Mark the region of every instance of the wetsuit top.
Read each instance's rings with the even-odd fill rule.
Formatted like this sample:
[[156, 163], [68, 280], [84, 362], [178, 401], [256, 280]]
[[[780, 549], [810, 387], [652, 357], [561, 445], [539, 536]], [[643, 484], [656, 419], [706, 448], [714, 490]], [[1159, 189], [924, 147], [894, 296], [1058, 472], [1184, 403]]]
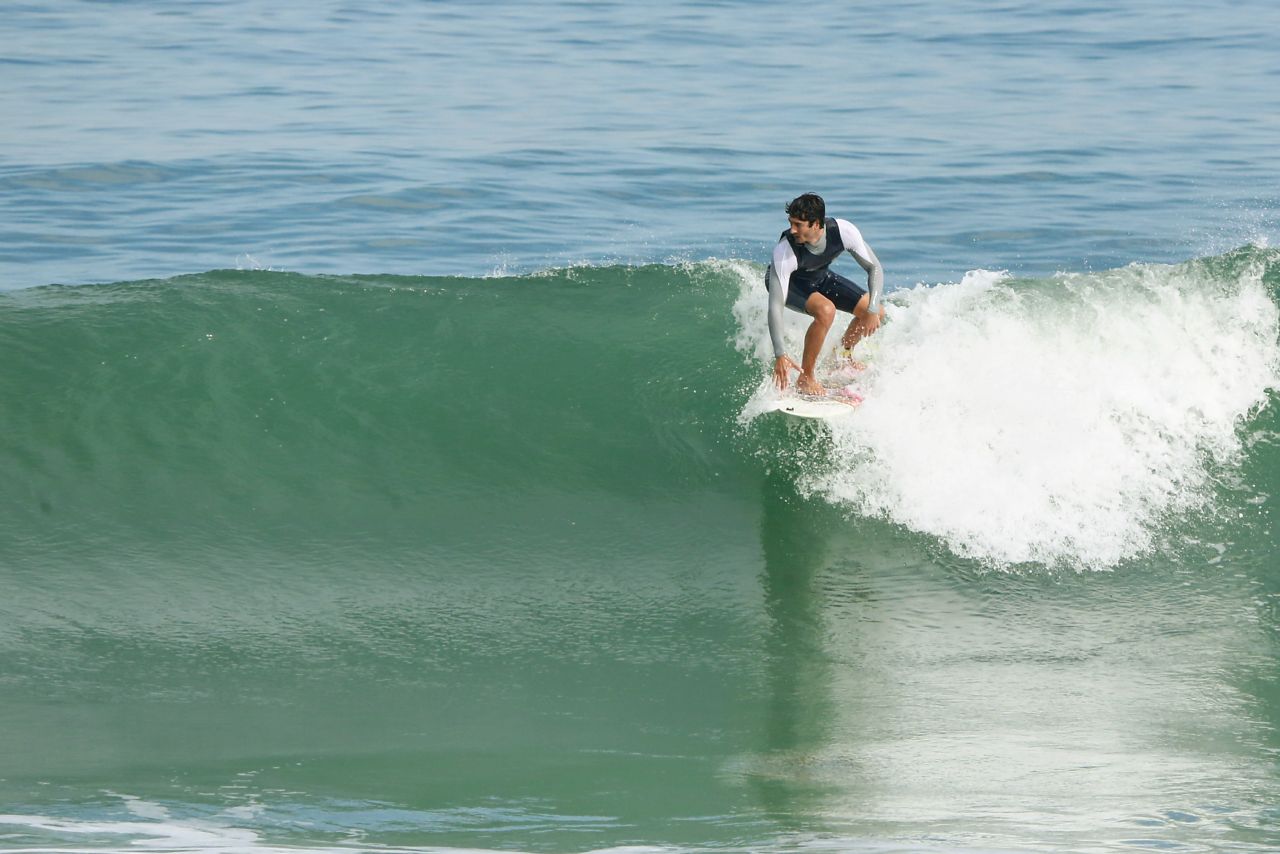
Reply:
[[[801, 243], [789, 229], [780, 234], [779, 243], [784, 241], [789, 245], [795, 267], [789, 282], [789, 287], [800, 287], [810, 290], [817, 284], [825, 279], [830, 265], [845, 250], [837, 222], [834, 218], [827, 218], [824, 222], [823, 234], [818, 245], [812, 246]], [[778, 254], [775, 248], [775, 259]]]
[[788, 288], [793, 284], [808, 284], [822, 280], [827, 274], [829, 266], [844, 251], [848, 251], [867, 273], [868, 311], [878, 313], [883, 286], [883, 271], [879, 261], [854, 225], [844, 219], [826, 218], [822, 240], [814, 246], [799, 243], [789, 231], [783, 233], [774, 249], [768, 273], [769, 305], [768, 316], [770, 333], [776, 359], [784, 354], [782, 311], [786, 306]]

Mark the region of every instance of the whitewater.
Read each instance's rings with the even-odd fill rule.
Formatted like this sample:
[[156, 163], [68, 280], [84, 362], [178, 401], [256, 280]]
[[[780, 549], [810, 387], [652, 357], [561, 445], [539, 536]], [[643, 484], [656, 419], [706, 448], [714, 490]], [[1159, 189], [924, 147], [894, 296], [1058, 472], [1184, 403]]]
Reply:
[[[1031, 563], [1103, 568], [1161, 546], [1175, 553], [1179, 541], [1220, 521], [1219, 486], [1230, 480], [1253, 431], [1241, 428], [1261, 412], [1275, 390], [1280, 356], [1269, 250], [1248, 249], [1227, 256], [1174, 266], [1137, 264], [1100, 274], [1066, 274], [1043, 280], [1016, 280], [1005, 274], [975, 271], [953, 285], [920, 286], [894, 294], [885, 332], [866, 345], [877, 353], [866, 402], [855, 417], [831, 423], [832, 463], [802, 475], [802, 489], [940, 538], [960, 554], [1004, 565]], [[763, 319], [756, 290], [745, 286], [734, 310], [741, 325], [737, 346], [761, 362], [769, 357], [757, 334]], [[799, 352], [805, 323], [793, 323], [792, 350]], [[773, 397], [766, 382], [756, 399]]]

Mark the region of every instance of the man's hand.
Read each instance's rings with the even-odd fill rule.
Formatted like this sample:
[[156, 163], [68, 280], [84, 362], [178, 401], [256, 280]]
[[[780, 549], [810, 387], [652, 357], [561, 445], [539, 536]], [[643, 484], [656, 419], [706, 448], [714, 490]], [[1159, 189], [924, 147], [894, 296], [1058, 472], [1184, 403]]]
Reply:
[[862, 337], [866, 337], [871, 335], [880, 327], [882, 316], [880, 313], [867, 313], [860, 321], [858, 325], [861, 327]]
[[789, 384], [789, 371], [794, 370], [799, 371], [800, 369], [787, 355], [781, 355], [775, 360], [774, 375], [775, 383], [780, 390], [786, 390]]

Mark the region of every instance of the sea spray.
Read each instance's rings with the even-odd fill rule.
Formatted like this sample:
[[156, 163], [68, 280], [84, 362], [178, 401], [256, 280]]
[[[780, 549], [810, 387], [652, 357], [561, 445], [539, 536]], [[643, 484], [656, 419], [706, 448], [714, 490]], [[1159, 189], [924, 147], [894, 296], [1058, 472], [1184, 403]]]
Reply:
[[[1093, 568], [1109, 567], [1158, 547], [1163, 532], [1189, 520], [1212, 518], [1215, 478], [1238, 463], [1241, 453], [1240, 427], [1278, 385], [1278, 313], [1264, 276], [1277, 262], [1276, 252], [1252, 247], [1228, 264], [1199, 261], [1175, 266], [1135, 265], [1104, 273], [1059, 275], [1045, 280], [1019, 280], [1000, 273], [974, 271], [958, 283], [917, 287], [893, 293], [887, 323], [873, 341], [877, 356], [866, 380], [868, 399], [855, 417], [829, 424], [832, 453], [814, 456], [796, 477], [802, 491], [934, 537], [958, 554], [1000, 567], [1028, 563]], [[760, 296], [745, 281], [737, 309], [741, 323], [763, 321]], [[766, 342], [760, 330], [741, 327], [737, 346], [757, 357]], [[805, 318], [790, 319], [789, 344], [798, 354]], [[747, 418], [758, 413], [768, 382], [742, 410]]]

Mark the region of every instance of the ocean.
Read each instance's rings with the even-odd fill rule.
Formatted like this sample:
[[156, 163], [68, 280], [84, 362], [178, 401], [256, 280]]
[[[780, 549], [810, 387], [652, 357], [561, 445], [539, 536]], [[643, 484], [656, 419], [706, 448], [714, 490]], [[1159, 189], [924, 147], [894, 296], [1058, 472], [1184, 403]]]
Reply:
[[[0, 592], [0, 850], [36, 854], [335, 854], [839, 852], [1260, 852], [1280, 849], [1280, 542], [1273, 495], [1280, 489], [1280, 51], [1280, 8], [1268, 3], [917, 2], [795, 6], [728, 0], [685, 2], [64, 2], [0, 7]], [[808, 190], [858, 226], [886, 268], [887, 321], [865, 345], [864, 404], [837, 423], [798, 422], [765, 410], [773, 396], [763, 273], [789, 199]], [[807, 324], [789, 316], [787, 344], [796, 356]]]

